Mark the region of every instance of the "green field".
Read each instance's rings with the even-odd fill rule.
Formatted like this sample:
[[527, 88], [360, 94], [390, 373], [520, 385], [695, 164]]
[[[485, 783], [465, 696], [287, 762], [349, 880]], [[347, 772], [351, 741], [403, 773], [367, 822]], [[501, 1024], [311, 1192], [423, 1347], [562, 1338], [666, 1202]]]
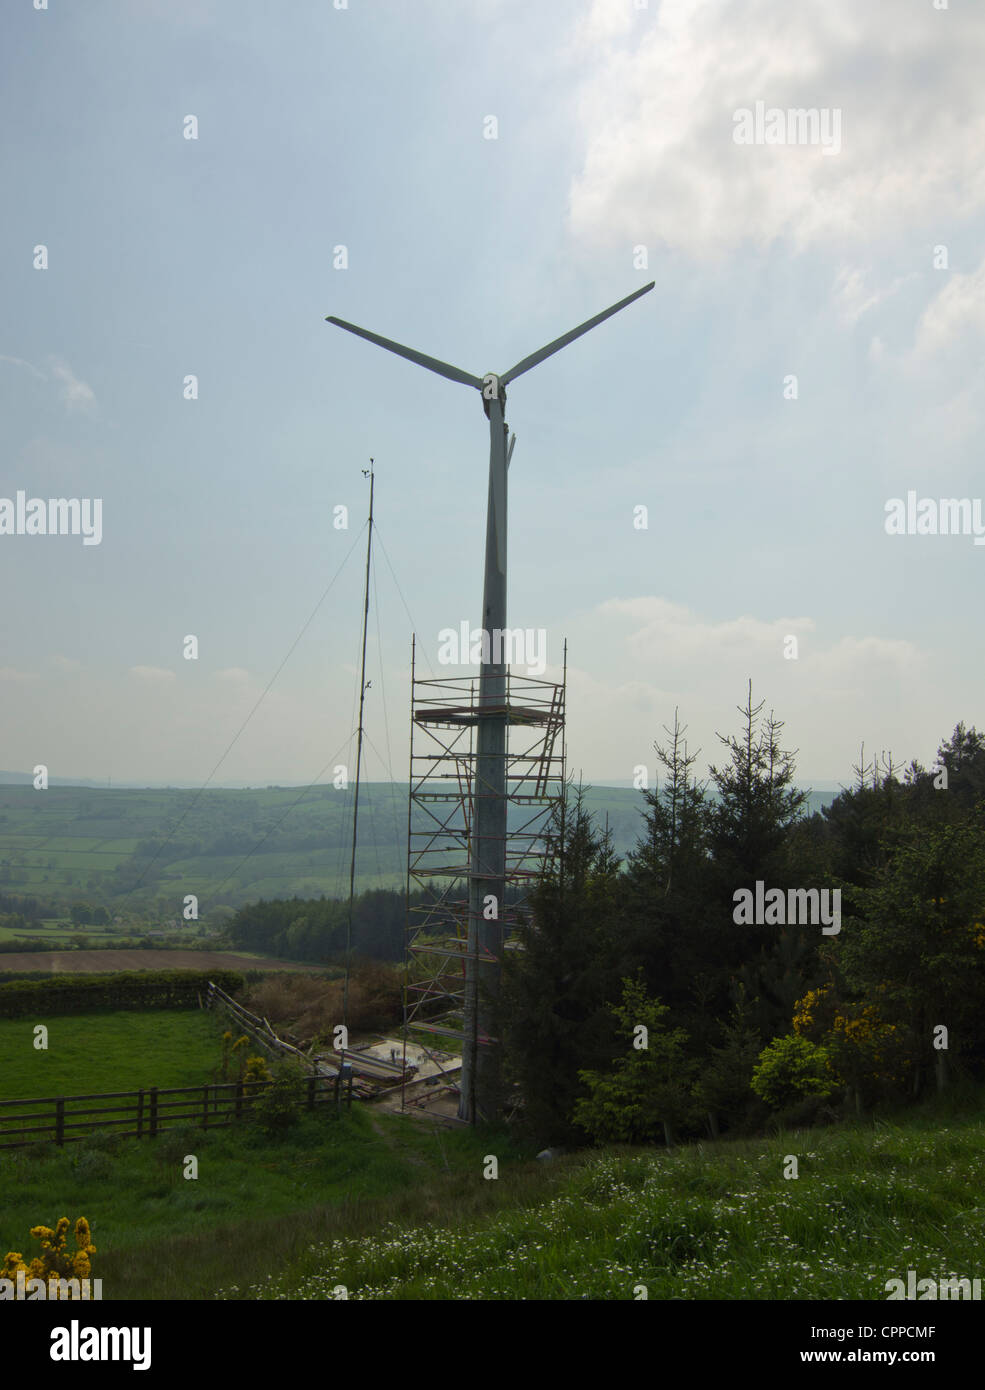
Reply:
[[[81, 899], [102, 905], [179, 916], [184, 893], [198, 894], [203, 918], [216, 906], [235, 907], [262, 897], [346, 896], [352, 827], [352, 793], [328, 787], [232, 790], [116, 789], [53, 786], [41, 794], [29, 786], [0, 785], [0, 893], [31, 895], [66, 906]], [[360, 829], [356, 868], [356, 891], [379, 887], [402, 890], [406, 880], [407, 787], [403, 784], [365, 783], [360, 792]], [[642, 794], [626, 788], [586, 788], [586, 806], [611, 828], [617, 853], [626, 854], [642, 832]], [[831, 800], [831, 794], [817, 793], [809, 800], [812, 811]], [[527, 820], [528, 808], [516, 808], [518, 823]]]
[[[38, 1019], [0, 1019], [0, 1057], [4, 1058], [0, 1078], [0, 1100], [54, 1097], [158, 1087], [193, 1085], [209, 1081], [220, 1060], [220, 1037], [227, 1024], [215, 1014], [195, 1009], [187, 1011], [117, 1011]], [[44, 1022], [48, 1030], [47, 1051], [33, 1048], [34, 1022]]]
[[[26, 928], [13, 928], [0, 924], [0, 941], [13, 941], [42, 940], [48, 949], [54, 949], [61, 944], [71, 942], [74, 937], [83, 936], [94, 944], [97, 940], [105, 944], [110, 944], [128, 934], [118, 929], [110, 930], [104, 927], [78, 926], [72, 923], [46, 921]], [[0, 959], [0, 969], [2, 969], [2, 959]]]
[[[198, 894], [202, 912], [215, 905], [235, 906], [262, 897], [301, 895], [339, 897], [347, 893], [352, 793], [328, 787], [236, 790], [126, 789], [51, 787], [41, 795], [30, 786], [0, 785], [0, 891], [68, 904], [81, 900], [145, 910], [151, 907], [178, 916], [184, 893]], [[357, 857], [357, 886], [401, 888], [406, 874], [406, 788], [367, 783], [361, 790], [361, 841]]]

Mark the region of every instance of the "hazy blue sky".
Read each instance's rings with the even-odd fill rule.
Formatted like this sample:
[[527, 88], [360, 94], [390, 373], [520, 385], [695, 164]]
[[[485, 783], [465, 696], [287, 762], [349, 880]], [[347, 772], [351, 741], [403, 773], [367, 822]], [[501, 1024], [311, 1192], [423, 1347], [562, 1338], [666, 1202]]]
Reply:
[[[479, 620], [489, 432], [479, 397], [324, 323], [333, 313], [476, 373], [502, 369], [654, 278], [656, 290], [510, 387], [507, 415], [519, 439], [510, 473], [510, 624], [547, 630], [551, 672], [569, 638], [569, 763], [593, 780], [628, 779], [678, 705], [706, 759], [718, 760], [716, 733], [735, 729], [748, 678], [783, 720], [803, 780], [847, 780], [860, 743], [927, 762], [958, 720], [985, 725], [981, 621], [985, 551], [970, 536], [886, 535], [885, 502], [896, 496], [980, 498], [985, 300], [985, 5], [927, 0], [649, 0], [352, 0], [341, 10], [327, 0], [48, 0], [6, 0], [1, 18], [0, 497], [102, 498], [102, 537], [1, 534], [0, 768], [122, 780], [205, 782], [350, 550], [348, 563], [215, 780], [306, 783], [340, 758], [352, 729], [369, 456], [376, 457], [378, 530], [432, 665], [441, 628]], [[367, 718], [371, 739], [405, 777], [411, 625], [381, 553]], [[757, 104], [840, 113], [840, 146], [735, 143], [736, 112]], [[335, 505], [350, 507], [349, 531], [332, 528]], [[199, 637], [199, 660], [182, 659], [184, 635]], [[198, 376], [198, 400], [183, 398], [187, 375]], [[799, 637], [799, 658], [784, 659], [786, 636]]]

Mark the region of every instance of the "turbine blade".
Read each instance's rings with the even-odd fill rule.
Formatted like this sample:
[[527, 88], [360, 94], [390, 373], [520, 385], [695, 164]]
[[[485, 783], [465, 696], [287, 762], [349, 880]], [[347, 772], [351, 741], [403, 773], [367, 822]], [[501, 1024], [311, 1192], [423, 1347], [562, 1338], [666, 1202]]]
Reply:
[[655, 281], [649, 284], [522, 360], [500, 377], [500, 382], [504, 386], [561, 349], [565, 346], [654, 288]]
[[333, 316], [327, 316], [326, 321], [341, 327], [365, 339], [451, 380], [482, 389], [482, 379], [460, 369]]

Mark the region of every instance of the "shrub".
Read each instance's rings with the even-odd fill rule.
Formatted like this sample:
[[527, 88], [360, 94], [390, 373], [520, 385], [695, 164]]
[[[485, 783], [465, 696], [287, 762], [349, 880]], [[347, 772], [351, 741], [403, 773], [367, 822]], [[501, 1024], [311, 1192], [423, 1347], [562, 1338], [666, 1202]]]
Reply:
[[826, 1049], [811, 1042], [803, 1036], [787, 1035], [773, 1040], [760, 1054], [751, 1082], [752, 1090], [776, 1110], [793, 1104], [808, 1096], [828, 1097], [837, 1087], [837, 1080], [832, 1072]]
[[192, 1124], [182, 1124], [164, 1132], [157, 1138], [156, 1155], [159, 1162], [166, 1166], [182, 1163], [187, 1153], [193, 1150], [201, 1141], [201, 1131]]
[[124, 1142], [124, 1135], [110, 1130], [96, 1131], [86, 1139], [86, 1148], [91, 1151], [103, 1154], [115, 1155], [119, 1153], [120, 1149]]
[[246, 1059], [245, 1071], [243, 1076], [243, 1080], [250, 1083], [263, 1082], [270, 1082], [273, 1078], [265, 1060], [262, 1056], [254, 1055]]
[[[662, 1131], [666, 1144], [671, 1145], [676, 1128], [690, 1119], [694, 1108], [689, 1090], [696, 1064], [686, 1057], [687, 1033], [682, 1029], [669, 1029], [666, 1020], [671, 1011], [657, 999], [648, 997], [643, 981], [625, 978], [621, 1003], [609, 1008], [625, 1041], [625, 1049], [605, 1071], [579, 1070], [578, 1077], [590, 1093], [576, 1101], [572, 1117], [577, 1126], [587, 1131], [597, 1143], [650, 1142]], [[636, 1029], [642, 1024], [648, 1029], [647, 1047], [640, 1049], [635, 1044]]]
[[910, 1064], [901, 1030], [881, 1018], [875, 1005], [845, 1005], [845, 1011], [835, 1016], [831, 1032], [825, 1041], [833, 1069], [842, 1081], [852, 1086], [858, 1093], [888, 1091], [902, 1086], [908, 1078]]
[[111, 1177], [114, 1171], [113, 1162], [107, 1153], [91, 1149], [84, 1149], [77, 1153], [73, 1161], [73, 1168], [78, 1178], [84, 1182], [101, 1182]]
[[259, 1095], [253, 1105], [252, 1120], [262, 1133], [269, 1137], [278, 1137], [300, 1122], [305, 1096], [304, 1076], [295, 1068], [289, 1065], [278, 1069], [277, 1075]]
[[25, 1146], [19, 1151], [25, 1154], [33, 1163], [56, 1157], [61, 1151], [53, 1140], [36, 1140]]
[[91, 1273], [91, 1257], [97, 1250], [91, 1243], [90, 1227], [84, 1217], [80, 1217], [75, 1224], [74, 1232], [77, 1249], [73, 1255], [66, 1251], [66, 1236], [70, 1223], [67, 1217], [58, 1220], [55, 1230], [40, 1225], [32, 1228], [30, 1234], [41, 1243], [42, 1253], [27, 1265], [21, 1253], [8, 1251], [0, 1269], [0, 1277], [15, 1279], [18, 1271], [23, 1271], [26, 1278], [75, 1278], [82, 1279], [89, 1278]]
[[[343, 980], [341, 974], [331, 979], [307, 972], [295, 974], [279, 972], [265, 978], [249, 991], [245, 1006], [275, 1024], [293, 1026], [304, 1038], [316, 1034], [331, 1039], [335, 1027], [343, 1021]], [[353, 961], [349, 991], [349, 1025], [352, 1030], [377, 1031], [399, 1024], [402, 1015], [401, 972], [399, 967], [370, 960]]]
[[85, 975], [57, 975], [37, 981], [17, 981], [0, 983], [0, 1017], [13, 1018], [32, 1016], [40, 1010], [47, 1016], [105, 1009], [189, 1008], [197, 1004], [199, 995], [204, 995], [210, 978], [228, 993], [233, 994], [243, 986], [243, 976], [231, 971], [196, 972], [190, 971], [141, 971]]

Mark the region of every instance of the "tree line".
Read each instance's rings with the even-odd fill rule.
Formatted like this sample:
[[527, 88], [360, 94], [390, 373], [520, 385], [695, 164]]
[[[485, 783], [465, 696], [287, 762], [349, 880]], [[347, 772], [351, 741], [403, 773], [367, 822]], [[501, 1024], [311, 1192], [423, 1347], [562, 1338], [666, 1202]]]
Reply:
[[[348, 912], [348, 901], [322, 897], [315, 899], [297, 898], [260, 901], [241, 907], [226, 925], [225, 933], [233, 946], [300, 961], [326, 961], [342, 959], [346, 951]], [[382, 961], [403, 960], [408, 898], [401, 892], [380, 889], [363, 892], [353, 899], [351, 946], [354, 953], [364, 958]]]
[[[505, 1075], [517, 1122], [547, 1143], [676, 1141], [677, 1136], [754, 1130], [776, 1113], [795, 1123], [913, 1096], [958, 1076], [985, 1077], [985, 738], [961, 724], [939, 748], [936, 766], [896, 768], [891, 759], [859, 760], [852, 785], [820, 813], [805, 815], [805, 794], [793, 788], [795, 753], [781, 746], [783, 723], [752, 702], [751, 687], [738, 736], [720, 736], [722, 759], [701, 783], [677, 716], [665, 746], [654, 745], [665, 775], [658, 789], [643, 793], [643, 831], [624, 864], [613, 852], [611, 837], [586, 811], [583, 792], [570, 789], [554, 820], [555, 864], [532, 895], [530, 917], [520, 932], [523, 949], [506, 953], [497, 1009]], [[736, 899], [762, 889], [840, 891], [840, 931], [788, 922], [776, 911], [755, 926], [737, 918]]]

